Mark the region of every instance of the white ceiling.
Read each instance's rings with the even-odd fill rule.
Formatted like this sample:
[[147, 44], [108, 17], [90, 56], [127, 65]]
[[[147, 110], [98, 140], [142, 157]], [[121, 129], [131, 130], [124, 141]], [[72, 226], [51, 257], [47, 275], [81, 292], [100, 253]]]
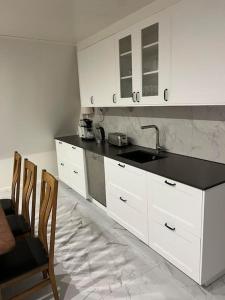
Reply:
[[154, 1], [155, 0], [0, 0], [0, 35], [5, 35], [29, 38], [53, 40], [57, 41], [73, 43], [82, 40], [126, 16], [145, 6]]

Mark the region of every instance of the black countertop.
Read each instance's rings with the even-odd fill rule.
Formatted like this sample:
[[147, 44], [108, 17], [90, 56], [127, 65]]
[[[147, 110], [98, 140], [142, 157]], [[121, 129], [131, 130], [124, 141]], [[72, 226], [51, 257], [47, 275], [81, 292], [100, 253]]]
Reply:
[[139, 163], [123, 158], [117, 155], [135, 150], [143, 150], [155, 153], [153, 149], [132, 145], [120, 148], [106, 143], [98, 144], [94, 141], [85, 141], [76, 135], [69, 136], [57, 137], [55, 139], [59, 140], [95, 153], [130, 165], [141, 169], [179, 182], [202, 190], [206, 190], [225, 182], [225, 164], [218, 163], [214, 162], [166, 152], [159, 152], [165, 158], [145, 163]]

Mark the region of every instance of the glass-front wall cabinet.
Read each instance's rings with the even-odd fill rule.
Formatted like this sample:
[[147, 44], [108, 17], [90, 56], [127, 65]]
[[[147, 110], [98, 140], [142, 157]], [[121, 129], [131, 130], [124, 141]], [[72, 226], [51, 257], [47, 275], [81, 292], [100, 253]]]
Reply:
[[166, 105], [168, 99], [169, 93], [168, 89], [170, 76], [170, 51], [171, 53], [170, 44], [170, 15], [163, 12], [153, 16], [147, 20], [145, 20], [137, 26], [138, 28], [138, 57], [140, 68], [138, 71], [139, 85], [140, 98], [137, 104], [142, 105]]
[[129, 35], [119, 40], [119, 59], [120, 79], [120, 98], [128, 98], [132, 97], [133, 88], [132, 85], [132, 42], [131, 35]]
[[142, 97], [149, 96], [158, 96], [159, 68], [159, 25], [160, 24], [156, 23], [146, 28], [142, 29], [141, 34], [141, 41], [142, 61]]
[[143, 21], [123, 32], [116, 35], [116, 59], [117, 69], [116, 73], [117, 79], [117, 94], [118, 98], [117, 105], [126, 106], [149, 105], [165, 105], [167, 101], [169, 80], [170, 43], [170, 23], [169, 16], [166, 16], [161, 13], [155, 15], [149, 19]]

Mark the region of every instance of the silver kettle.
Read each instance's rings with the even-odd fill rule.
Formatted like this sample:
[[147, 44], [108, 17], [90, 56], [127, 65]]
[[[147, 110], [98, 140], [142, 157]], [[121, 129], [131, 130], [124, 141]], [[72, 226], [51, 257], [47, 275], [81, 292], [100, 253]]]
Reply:
[[101, 143], [105, 141], [105, 131], [103, 127], [98, 124], [96, 124], [95, 127], [95, 138], [97, 143]]

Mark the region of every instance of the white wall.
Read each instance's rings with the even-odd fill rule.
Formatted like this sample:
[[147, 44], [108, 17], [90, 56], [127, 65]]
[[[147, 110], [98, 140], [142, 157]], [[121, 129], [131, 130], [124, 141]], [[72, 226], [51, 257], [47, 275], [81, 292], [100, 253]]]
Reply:
[[[45, 152], [29, 154], [23, 155], [23, 158], [27, 158], [33, 162], [38, 166], [37, 175], [37, 179], [39, 183], [41, 179], [41, 173], [42, 169], [45, 169], [52, 174], [56, 176], [58, 175], [56, 160], [56, 152], [54, 151], [48, 151], [50, 152]], [[8, 190], [10, 187], [10, 192], [11, 190], [12, 173], [13, 167], [13, 159], [11, 156], [11, 158], [0, 160], [0, 166], [1, 170], [0, 175], [0, 191]], [[23, 176], [23, 164], [22, 162], [22, 166], [21, 175], [22, 176]], [[21, 185], [22, 183], [22, 178], [21, 176]]]
[[57, 175], [56, 166], [54, 140], [54, 136], [65, 134], [73, 134], [77, 126], [80, 110], [76, 56], [74, 47], [19, 39], [14, 39], [0, 38], [0, 135], [1, 139], [0, 150], [0, 188], [10, 185], [11, 177], [11, 162], [14, 150], [18, 151], [24, 156], [32, 158], [37, 161], [39, 169], [45, 167]]
[[131, 26], [149, 17], [154, 14], [159, 12], [177, 3], [182, 0], [156, 0], [144, 7], [127, 16], [100, 31], [93, 35], [85, 39], [78, 42], [77, 45], [77, 49], [80, 50], [90, 46], [91, 45], [103, 39], [121, 31], [125, 30]]
[[17, 1], [13, 0], [0, 0], [0, 35], [14, 36], [55, 41], [58, 41], [75, 44], [79, 40], [81, 40], [87, 37], [127, 15], [155, 0], [68, 0], [21, 0]]

